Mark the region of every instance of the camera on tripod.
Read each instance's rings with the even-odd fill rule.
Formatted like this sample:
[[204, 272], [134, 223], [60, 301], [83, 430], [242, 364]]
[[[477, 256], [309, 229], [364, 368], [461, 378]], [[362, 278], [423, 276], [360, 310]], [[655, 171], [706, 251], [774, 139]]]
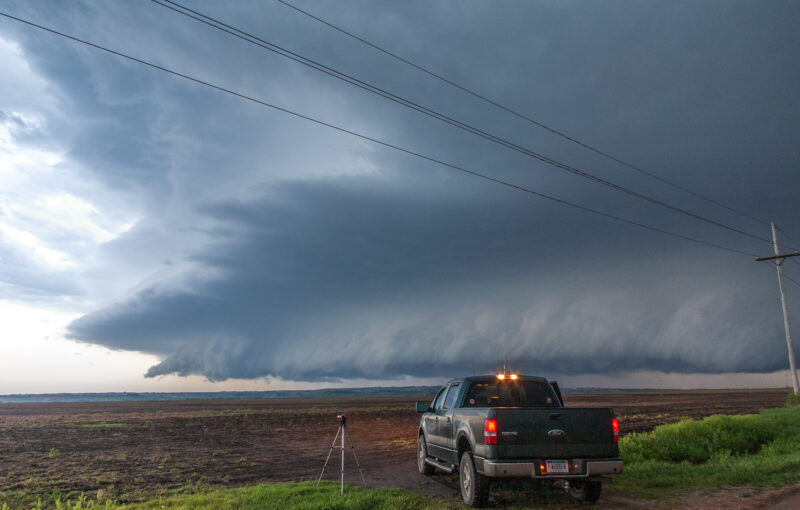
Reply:
[[[335, 436], [319, 477], [316, 485], [319, 486], [332, 453], [336, 446], [336, 442], [341, 433], [341, 441], [340, 445], [341, 453], [341, 466], [340, 489], [340, 495], [343, 495], [344, 487], [345, 448], [346, 414], [342, 413], [342, 414], [337, 415], [340, 425]], [[350, 447], [363, 484], [366, 488], [366, 482], [353, 445], [350, 439]]]

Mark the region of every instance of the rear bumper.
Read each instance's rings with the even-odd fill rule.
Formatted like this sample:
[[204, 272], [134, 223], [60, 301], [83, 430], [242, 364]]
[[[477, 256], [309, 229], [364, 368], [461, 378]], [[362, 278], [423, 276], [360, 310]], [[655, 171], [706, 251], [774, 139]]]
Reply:
[[543, 475], [537, 473], [537, 462], [498, 462], [483, 459], [482, 468], [478, 466], [479, 472], [486, 476], [495, 478], [512, 477], [529, 477], [541, 479], [585, 478], [597, 476], [616, 474], [622, 473], [623, 467], [623, 460], [620, 458], [610, 459], [584, 460], [585, 469], [582, 473]]

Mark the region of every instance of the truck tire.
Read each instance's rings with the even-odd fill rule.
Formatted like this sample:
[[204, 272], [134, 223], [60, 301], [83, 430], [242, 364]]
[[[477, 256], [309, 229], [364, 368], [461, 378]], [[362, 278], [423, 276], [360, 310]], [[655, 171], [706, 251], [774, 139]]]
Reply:
[[577, 500], [587, 502], [596, 502], [600, 497], [602, 489], [602, 482], [597, 482], [587, 481], [585, 482], [575, 482], [574, 485], [570, 485], [569, 492], [571, 496]]
[[417, 454], [417, 464], [418, 472], [423, 475], [432, 475], [435, 471], [435, 467], [424, 461], [427, 457], [427, 448], [424, 436], [423, 434], [420, 434], [418, 439]]
[[489, 491], [489, 480], [485, 477], [477, 472], [471, 451], [467, 450], [462, 455], [459, 470], [459, 483], [461, 495], [464, 502], [467, 506], [474, 507], [481, 507], [487, 503]]

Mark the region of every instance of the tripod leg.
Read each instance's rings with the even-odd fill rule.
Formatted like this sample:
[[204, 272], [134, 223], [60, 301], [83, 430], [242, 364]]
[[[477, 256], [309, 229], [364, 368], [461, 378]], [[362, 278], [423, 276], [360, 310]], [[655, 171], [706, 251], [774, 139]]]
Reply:
[[366, 482], [358, 460], [356, 455], [356, 451], [353, 444], [351, 437], [348, 436], [348, 440], [350, 444], [350, 445], [356, 465], [361, 476], [364, 487], [366, 487]]
[[337, 432], [332, 444], [325, 462], [323, 466], [322, 471], [318, 480], [317, 485], [318, 487], [319, 485], [322, 477], [336, 443], [337, 440], [339, 436], [340, 432], [342, 432], [342, 428], [341, 425], [337, 431]]
[[344, 470], [345, 448], [345, 426], [343, 421], [342, 427], [341, 450], [341, 464], [340, 487], [340, 495], [343, 495]]

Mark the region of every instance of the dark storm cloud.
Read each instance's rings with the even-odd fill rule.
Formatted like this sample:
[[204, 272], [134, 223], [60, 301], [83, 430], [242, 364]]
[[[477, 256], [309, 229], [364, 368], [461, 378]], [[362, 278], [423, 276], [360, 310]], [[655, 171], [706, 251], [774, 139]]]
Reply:
[[[516, 365], [549, 373], [601, 373], [641, 369], [712, 372], [780, 369], [786, 359], [779, 343], [765, 347], [750, 338], [776, 334], [775, 327], [736, 315], [739, 309], [765, 308], [746, 296], [731, 296], [727, 285], [686, 293], [679, 290], [692, 284], [689, 274], [668, 285], [661, 283], [658, 296], [625, 280], [614, 282], [616, 276], [651, 270], [626, 258], [607, 242], [603, 248], [624, 259], [614, 264], [574, 258], [567, 264], [559, 263], [557, 252], [529, 233], [545, 230], [553, 215], [519, 217], [520, 211], [536, 212], [534, 207], [501, 193], [490, 193], [481, 199], [464, 195], [448, 199], [407, 197], [368, 178], [353, 182], [283, 185], [269, 192], [282, 200], [224, 203], [207, 207], [203, 213], [216, 219], [218, 241], [192, 261], [223, 276], [204, 281], [165, 281], [139, 291], [132, 299], [88, 315], [71, 324], [72, 337], [121, 349], [139, 349], [161, 354], [167, 359], [149, 370], [148, 375], [199, 373], [213, 379], [270, 375], [299, 380], [381, 378], [465, 371], [477, 360], [484, 367], [502, 364], [504, 356]], [[585, 244], [604, 245], [602, 240], [584, 236], [580, 240], [564, 241], [558, 249], [573, 252]], [[663, 270], [656, 269], [644, 278], [658, 280], [667, 276]], [[605, 268], [602, 279], [594, 271]]]
[[[526, 195], [127, 64], [24, 33], [35, 62], [70, 98], [67, 114], [52, 129], [69, 133], [69, 152], [91, 179], [127, 193], [140, 218], [135, 227], [99, 248], [82, 275], [97, 294], [98, 309], [71, 323], [71, 338], [115, 348], [156, 353], [164, 359], [147, 374], [202, 374], [212, 379], [271, 376], [311, 381], [457, 373], [509, 363], [537, 372], [617, 374], [638, 369], [686, 372], [773, 371], [786, 364], [774, 275], [745, 256], [690, 243]], [[796, 205], [800, 106], [793, 85], [800, 82], [798, 14], [795, 3], [510, 2], [500, 5], [481, 2], [303, 3], [307, 9], [541, 121], [655, 173], [756, 216], [774, 219], [800, 239]], [[309, 71], [152, 5], [100, 3], [78, 12], [62, 4], [50, 17], [82, 35], [230, 88], [415, 151], [632, 220], [756, 254], [769, 254], [770, 246], [604, 188]], [[279, 4], [198, 2], [192, 6], [364, 80], [564, 162], [716, 220], [768, 237], [768, 228], [669, 187], [488, 106], [301, 17]]]

